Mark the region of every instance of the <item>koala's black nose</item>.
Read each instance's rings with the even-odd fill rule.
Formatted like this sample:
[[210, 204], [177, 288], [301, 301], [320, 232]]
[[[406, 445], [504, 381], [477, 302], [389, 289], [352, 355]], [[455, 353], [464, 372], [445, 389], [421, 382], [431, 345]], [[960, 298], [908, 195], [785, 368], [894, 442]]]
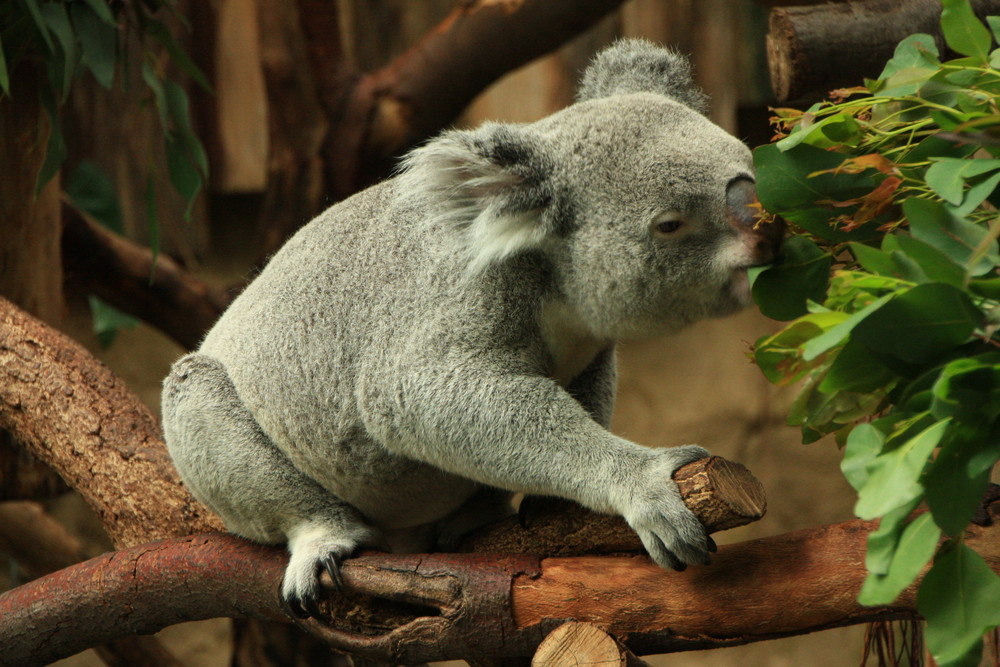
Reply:
[[772, 261], [780, 250], [785, 230], [785, 222], [779, 218], [769, 221], [763, 221], [754, 183], [749, 178], [739, 177], [730, 182], [727, 188], [727, 213], [730, 224], [748, 236], [754, 252], [756, 263], [762, 264]]

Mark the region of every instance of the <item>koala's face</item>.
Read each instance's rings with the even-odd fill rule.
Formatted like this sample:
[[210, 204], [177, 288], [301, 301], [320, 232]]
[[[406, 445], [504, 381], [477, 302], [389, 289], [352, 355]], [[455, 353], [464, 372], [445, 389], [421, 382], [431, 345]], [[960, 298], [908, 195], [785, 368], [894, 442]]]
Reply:
[[690, 108], [656, 94], [638, 93], [582, 102], [536, 125], [550, 148], [559, 155], [553, 176], [557, 198], [563, 199], [563, 241], [550, 245], [563, 297], [602, 338], [643, 337], [671, 331], [703, 318], [730, 314], [750, 304], [747, 267], [770, 261], [776, 253], [782, 229], [754, 230], [754, 179], [750, 151], [739, 141]]

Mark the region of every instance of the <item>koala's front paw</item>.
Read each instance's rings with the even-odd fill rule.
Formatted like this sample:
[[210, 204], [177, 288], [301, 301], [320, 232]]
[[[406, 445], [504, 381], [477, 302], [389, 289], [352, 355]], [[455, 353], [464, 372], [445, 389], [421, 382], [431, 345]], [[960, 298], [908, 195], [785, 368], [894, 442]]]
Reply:
[[344, 586], [340, 570], [341, 562], [361, 546], [370, 546], [378, 548], [385, 546], [380, 534], [367, 526], [357, 526], [350, 529], [332, 529], [328, 526], [311, 526], [301, 530], [289, 540], [290, 559], [284, 575], [281, 594], [284, 601], [294, 615], [304, 618], [321, 616], [318, 604], [320, 593], [319, 577], [324, 568], [329, 574], [338, 591]]
[[715, 549], [702, 524], [683, 502], [672, 475], [676, 469], [691, 462], [710, 456], [706, 449], [693, 445], [651, 451], [649, 459], [638, 473], [627, 507], [622, 514], [639, 536], [651, 558], [662, 567], [669, 567], [679, 571], [684, 570], [689, 563], [710, 564], [710, 552]]

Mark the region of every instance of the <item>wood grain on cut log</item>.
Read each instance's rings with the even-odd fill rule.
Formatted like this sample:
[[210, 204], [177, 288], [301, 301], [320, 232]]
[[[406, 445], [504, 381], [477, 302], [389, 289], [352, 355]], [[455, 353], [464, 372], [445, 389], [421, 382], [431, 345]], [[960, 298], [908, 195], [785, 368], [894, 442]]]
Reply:
[[[570, 501], [550, 498], [528, 499], [531, 508], [521, 510], [526, 526], [515, 516], [470, 534], [463, 543], [460, 551], [508, 553], [527, 553], [543, 556], [566, 556], [587, 554], [642, 551], [642, 545], [637, 535], [620, 516], [596, 513]], [[706, 527], [707, 532], [712, 533], [747, 524], [763, 517], [767, 508], [763, 486], [744, 466], [719, 457], [709, 457], [686, 465], [676, 471], [673, 477], [685, 503]]]
[[[933, 35], [943, 51], [944, 43], [940, 28], [941, 4], [939, 0], [858, 0], [853, 2], [797, 7], [785, 7], [772, 10], [767, 38], [767, 54], [772, 86], [779, 102], [820, 99], [835, 88], [860, 85], [865, 77], [874, 78], [879, 74], [901, 40], [911, 34], [921, 32]], [[1000, 13], [1000, 0], [974, 0], [973, 7], [980, 17]]]
[[619, 642], [601, 629], [591, 624], [570, 621], [553, 630], [539, 646], [531, 662], [531, 667], [648, 667], [648, 663], [639, 659]]

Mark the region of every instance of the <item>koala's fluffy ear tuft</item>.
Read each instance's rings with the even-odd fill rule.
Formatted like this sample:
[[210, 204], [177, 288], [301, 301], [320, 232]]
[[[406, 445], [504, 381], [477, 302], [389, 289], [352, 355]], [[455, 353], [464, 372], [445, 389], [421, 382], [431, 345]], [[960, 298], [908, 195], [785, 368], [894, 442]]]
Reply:
[[642, 92], [659, 93], [685, 105], [704, 115], [708, 112], [708, 96], [693, 83], [690, 63], [686, 57], [672, 50], [643, 39], [625, 39], [617, 42], [597, 54], [583, 75], [577, 95], [578, 101], [602, 98], [616, 95]]
[[475, 130], [459, 130], [446, 132], [410, 153], [403, 161], [401, 178], [407, 181], [401, 191], [412, 196], [419, 192], [436, 211], [427, 222], [454, 226], [463, 232], [470, 273], [476, 273], [490, 264], [522, 251], [541, 247], [549, 237], [553, 227], [551, 211], [554, 198], [549, 181], [551, 170], [542, 151], [537, 150], [540, 138], [528, 136], [526, 128], [496, 123], [488, 123]]

